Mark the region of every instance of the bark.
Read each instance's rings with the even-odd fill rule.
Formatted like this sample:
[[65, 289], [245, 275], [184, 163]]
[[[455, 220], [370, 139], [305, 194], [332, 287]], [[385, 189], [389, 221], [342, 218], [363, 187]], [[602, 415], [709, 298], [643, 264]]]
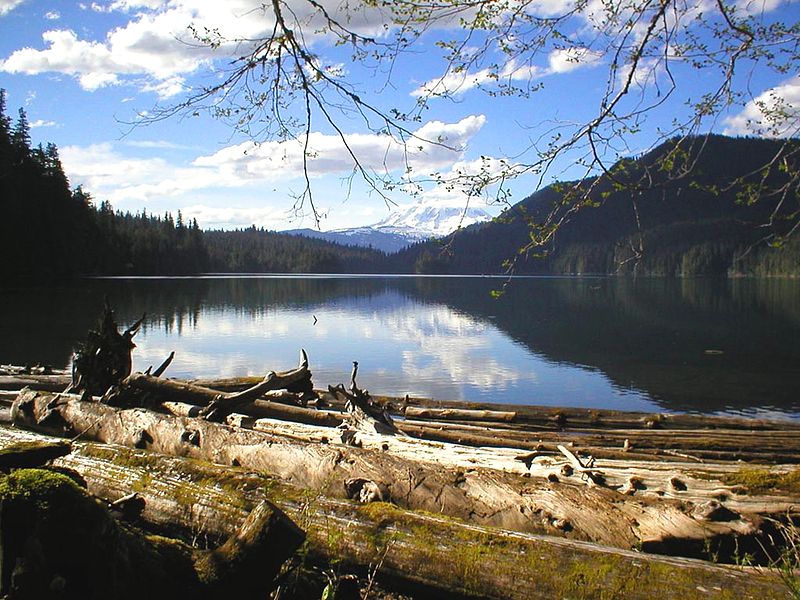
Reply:
[[[273, 418], [302, 423], [333, 427], [339, 426], [343, 422], [344, 416], [340, 413], [330, 411], [311, 409], [264, 400], [255, 400], [240, 407], [241, 412], [251, 418]], [[196, 417], [201, 415], [202, 407], [195, 405], [178, 402], [162, 402], [161, 407], [168, 412], [177, 416], [185, 416]]]
[[269, 592], [282, 565], [302, 543], [305, 535], [281, 511], [266, 499], [255, 505], [244, 521], [220, 547], [210, 551], [195, 550], [176, 540], [144, 535], [131, 528], [121, 526], [110, 511], [60, 473], [39, 469], [22, 469], [5, 476], [0, 494], [0, 593], [13, 600], [80, 599], [132, 599], [144, 597], [165, 600], [180, 597], [208, 600], [227, 596], [253, 600], [262, 599]]
[[[125, 410], [64, 398], [55, 403], [52, 394], [31, 391], [22, 393], [14, 404], [15, 425], [72, 435], [82, 432], [84, 438], [260, 470], [306, 489], [343, 498], [348, 480], [361, 479], [385, 486], [391, 500], [399, 506], [463, 518], [479, 524], [592, 541], [618, 547], [673, 551], [673, 544], [689, 555], [702, 556], [708, 541], [739, 540], [756, 544], [762, 514], [785, 515], [796, 497], [743, 495], [722, 481], [725, 475], [740, 469], [737, 464], [637, 462], [633, 460], [597, 462], [591, 469], [602, 472], [603, 484], [587, 487], [580, 471], [563, 469], [570, 462], [557, 456], [528, 456], [513, 448], [476, 448], [404, 437], [358, 433], [359, 448], [341, 443], [341, 429], [232, 415], [227, 426], [192, 418], [171, 416], [140, 409]], [[692, 515], [694, 506], [719, 497], [737, 517], [728, 521], [709, 523]], [[623, 494], [633, 476], [642, 483], [632, 495]], [[686, 489], [678, 489], [669, 482], [679, 479]]]
[[[364, 505], [313, 495], [257, 473], [121, 447], [77, 442], [75, 452], [56, 461], [59, 466], [76, 470], [87, 480], [91, 492], [114, 499], [137, 489], [146, 500], [145, 519], [158, 526], [181, 526], [195, 536], [225, 537], [241, 525], [252, 507], [267, 499], [281, 508], [306, 531], [308, 544], [307, 560], [325, 559], [345, 570], [374, 573], [379, 581], [389, 581], [399, 592], [422, 593], [428, 597], [466, 597], [529, 599], [622, 597], [632, 600], [656, 598], [683, 600], [697, 596], [700, 589], [704, 598], [778, 599], [786, 596], [779, 578], [763, 570], [729, 567], [601, 547], [591, 544], [487, 528], [428, 513], [406, 511], [385, 503]], [[0, 427], [0, 442], [40, 439], [37, 435]]]

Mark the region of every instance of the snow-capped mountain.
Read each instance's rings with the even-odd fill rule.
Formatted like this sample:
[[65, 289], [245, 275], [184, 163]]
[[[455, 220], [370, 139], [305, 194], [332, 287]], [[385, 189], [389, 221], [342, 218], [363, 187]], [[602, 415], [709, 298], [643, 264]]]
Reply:
[[402, 210], [398, 210], [370, 228], [401, 232], [416, 233], [424, 239], [432, 237], [442, 237], [451, 233], [460, 227], [465, 227], [474, 223], [491, 220], [492, 216], [482, 208], [446, 207], [440, 207], [429, 204], [416, 204]]
[[334, 230], [322, 232], [311, 229], [297, 229], [284, 232], [291, 234], [317, 238], [345, 245], [369, 247], [389, 253], [394, 253], [414, 243], [435, 237], [443, 237], [456, 230], [480, 222], [488, 221], [493, 218], [488, 212], [480, 208], [444, 207], [421, 203], [406, 207], [400, 207], [382, 221], [370, 226]]

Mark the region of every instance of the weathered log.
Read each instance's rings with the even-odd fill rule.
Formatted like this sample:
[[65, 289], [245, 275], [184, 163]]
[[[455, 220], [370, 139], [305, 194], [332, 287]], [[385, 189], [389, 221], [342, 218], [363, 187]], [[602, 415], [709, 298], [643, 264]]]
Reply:
[[[466, 596], [505, 599], [599, 598], [614, 595], [632, 600], [657, 598], [683, 600], [699, 596], [711, 599], [735, 598], [767, 600], [786, 597], [780, 578], [767, 571], [741, 567], [733, 568], [691, 560], [676, 559], [602, 547], [592, 544], [486, 528], [431, 514], [406, 511], [382, 502], [364, 505], [313, 495], [249, 471], [159, 455], [147, 451], [79, 442], [74, 453], [57, 460], [57, 464], [81, 472], [93, 493], [113, 499], [138, 489], [146, 500], [145, 519], [158, 526], [182, 526], [189, 534], [225, 537], [245, 519], [249, 509], [265, 499], [276, 503], [307, 532], [309, 561], [325, 559], [345, 568], [374, 572], [377, 580], [388, 580], [400, 592], [426, 591], [428, 597]], [[37, 435], [0, 427], [0, 445], [8, 440], [40, 439]]]
[[0, 471], [7, 472], [11, 469], [40, 467], [54, 459], [67, 454], [71, 451], [71, 444], [62, 440], [50, 440], [48, 441], [12, 444], [0, 449]]
[[[334, 427], [338, 426], [343, 422], [344, 414], [336, 412], [312, 409], [264, 400], [255, 400], [240, 407], [240, 411], [249, 417], [256, 418], [276, 418], [295, 422]], [[183, 416], [196, 417], [201, 415], [202, 406], [195, 405], [178, 402], [162, 402], [161, 407], [168, 412], [177, 416]]]
[[516, 413], [511, 411], [478, 410], [447, 408], [438, 409], [438, 408], [407, 406], [402, 412], [407, 417], [421, 419], [468, 421], [507, 422], [513, 422], [516, 418]]
[[16, 375], [0, 375], [0, 389], [5, 390], [13, 390], [17, 391], [26, 387], [47, 391], [63, 391], [71, 382], [71, 377], [65, 374], [53, 375], [35, 375], [20, 374]]
[[3, 550], [0, 560], [0, 591], [15, 599], [80, 598], [94, 599], [107, 598], [134, 599], [143, 596], [158, 599], [185, 597], [211, 600], [225, 595], [252, 600], [263, 598], [270, 589], [281, 566], [303, 542], [304, 535], [280, 510], [266, 500], [255, 506], [241, 527], [220, 547], [211, 551], [194, 550], [176, 541], [144, 536], [115, 522], [109, 512], [66, 477], [58, 473], [36, 469], [22, 469], [4, 477], [0, 497], [0, 546]]
[[[621, 459], [626, 455], [640, 459], [676, 461], [742, 461], [758, 464], [800, 464], [800, 437], [797, 423], [784, 421], [751, 421], [729, 418], [670, 415], [659, 420], [659, 428], [642, 428], [643, 413], [626, 414], [615, 411], [599, 411], [591, 409], [568, 409], [567, 426], [556, 431], [552, 424], [544, 426], [528, 418], [532, 414], [545, 414], [549, 423], [554, 423], [553, 409], [525, 406], [516, 406], [522, 416], [515, 423], [446, 420], [432, 421], [405, 418], [397, 423], [403, 432], [425, 439], [479, 446], [510, 447], [557, 452], [556, 445], [573, 441], [600, 459]], [[255, 417], [272, 416], [311, 423], [322, 422], [312, 413], [278, 414], [278, 408], [269, 413], [251, 409], [251, 405], [244, 405], [236, 410]], [[222, 389], [241, 390], [259, 383], [256, 378], [238, 378], [234, 380], [218, 380]], [[296, 394], [283, 391], [265, 393], [270, 400], [293, 405], [299, 403]], [[46, 376], [44, 381], [31, 382], [32, 389], [44, 388], [55, 391], [63, 389], [63, 380], [52, 385]], [[343, 411], [347, 399], [339, 400], [325, 391], [321, 400]], [[185, 396], [176, 395], [177, 400], [206, 404], [209, 394], [208, 390], [198, 398], [192, 398], [190, 390]], [[391, 401], [383, 397], [381, 405], [400, 414], [398, 399]], [[622, 422], [627, 422], [635, 429], [616, 429]], [[0, 400], [7, 396], [12, 401], [17, 392], [8, 394], [0, 393]], [[335, 411], [329, 411], [331, 424], [335, 424]], [[691, 419], [695, 429], [689, 428], [686, 419]], [[20, 390], [23, 382], [17, 382], [15, 388]], [[279, 394], [287, 398], [275, 398], [274, 394]], [[217, 379], [206, 382], [216, 385]], [[628, 439], [628, 449], [623, 448]]]
[[200, 555], [195, 564], [200, 580], [207, 587], [209, 598], [220, 598], [224, 597], [261, 599], [265, 597], [283, 564], [299, 547], [305, 538], [305, 533], [271, 502], [264, 500], [254, 507], [238, 530], [220, 547]]
[[103, 316], [100, 323], [99, 331], [89, 330], [86, 341], [74, 354], [72, 364], [72, 381], [66, 392], [82, 393], [89, 395], [102, 395], [112, 386], [117, 384], [131, 373], [132, 364], [131, 353], [135, 345], [132, 340], [144, 321], [145, 315], [120, 334], [111, 308], [106, 298]]
[[345, 408], [348, 423], [357, 431], [362, 431], [387, 435], [394, 435], [399, 432], [387, 410], [373, 402], [368, 392], [357, 387], [356, 379], [358, 368], [358, 361], [353, 361], [350, 390], [346, 390], [343, 385], [328, 388], [329, 393], [338, 398], [345, 400]]
[[[649, 463], [632, 465], [631, 461], [603, 461], [602, 468], [607, 485], [588, 488], [580, 482], [580, 472], [571, 476], [561, 473], [565, 460], [547, 456], [532, 458], [529, 467], [518, 459], [518, 449], [474, 448], [394, 436], [358, 433], [361, 449], [338, 443], [338, 429], [241, 417], [241, 423], [254, 429], [225, 426], [190, 418], [168, 416], [141, 409], [122, 410], [66, 398], [53, 406], [53, 395], [31, 391], [21, 394], [14, 406], [15, 424], [62, 433], [67, 424], [70, 436], [82, 431], [90, 439], [261, 470], [305, 488], [343, 497], [347, 479], [360, 478], [385, 484], [391, 498], [400, 506], [462, 517], [477, 523], [594, 541], [623, 548], [670, 549], [673, 542], [689, 555], [702, 556], [709, 540], [739, 539], [743, 545], [757, 542], [762, 513], [782, 515], [797, 501], [793, 496], [756, 496], [739, 494], [721, 478], [739, 468], [735, 465], [692, 465]], [[726, 505], [741, 517], [728, 522], [702, 522], [691, 515], [693, 505], [724, 495]], [[628, 497], [620, 493], [632, 475], [641, 478], [645, 488]], [[686, 491], [677, 490], [668, 483], [677, 475], [686, 482]]]
[[[146, 394], [154, 399], [151, 403], [158, 404], [167, 401], [182, 401], [203, 406], [199, 416], [214, 421], [221, 421], [224, 417], [269, 391], [283, 389], [308, 393], [313, 389], [306, 353], [301, 350], [301, 363], [296, 369], [281, 373], [269, 372], [262, 381], [243, 391], [225, 393], [186, 382], [164, 379], [144, 373], [134, 373], [124, 379], [115, 390], [105, 398], [106, 403], [118, 406], [127, 406], [136, 405], [135, 399], [141, 394]], [[134, 400], [130, 400], [127, 396], [133, 396]]]

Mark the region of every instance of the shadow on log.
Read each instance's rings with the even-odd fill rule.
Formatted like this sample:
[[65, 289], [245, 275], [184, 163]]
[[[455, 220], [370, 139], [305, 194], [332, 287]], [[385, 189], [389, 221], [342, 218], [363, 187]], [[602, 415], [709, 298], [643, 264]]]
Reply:
[[225, 597], [257, 600], [265, 597], [282, 565], [302, 543], [305, 535], [279, 509], [265, 501], [255, 507], [239, 530], [221, 547], [212, 551], [198, 551], [178, 541], [158, 536], [146, 536], [114, 520], [109, 511], [66, 476], [43, 469], [22, 469], [0, 478], [0, 541], [2, 548], [0, 559], [0, 593], [10, 600], [83, 599], [137, 600], [142, 598], [172, 600], [176, 598], [211, 599]]

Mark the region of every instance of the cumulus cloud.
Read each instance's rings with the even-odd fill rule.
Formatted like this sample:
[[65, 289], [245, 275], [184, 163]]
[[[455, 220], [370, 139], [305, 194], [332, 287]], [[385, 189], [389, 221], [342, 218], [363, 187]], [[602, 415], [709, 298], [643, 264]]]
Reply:
[[798, 126], [800, 122], [800, 76], [796, 76], [786, 82], [764, 92], [746, 104], [740, 113], [726, 119], [724, 133], [728, 135], [755, 135], [767, 137], [784, 137], [798, 134]]
[[[43, 33], [44, 48], [20, 48], [0, 63], [0, 71], [33, 74], [52, 72], [67, 74], [76, 78], [84, 89], [92, 91], [108, 85], [135, 84], [162, 97], [169, 97], [183, 90], [183, 78], [216, 59], [225, 60], [246, 54], [248, 42], [269, 34], [274, 24], [274, 18], [270, 9], [252, 0], [229, 0], [214, 3], [203, 0], [117, 0], [110, 3], [81, 4], [82, 8], [102, 12], [116, 12], [130, 16], [126, 24], [108, 31], [104, 39], [93, 40], [81, 38], [72, 30], [54, 30]], [[310, 3], [293, 1], [291, 13], [307, 33], [307, 41], [321, 38], [316, 32], [321, 24], [314, 21], [321, 18]], [[375, 36], [381, 35], [380, 10], [354, 11], [348, 24], [354, 31]], [[213, 50], [195, 39], [190, 27], [202, 36], [208, 31], [216, 31], [228, 41]], [[0, 0], [0, 14], [10, 11], [21, 0]], [[341, 67], [333, 66], [335, 72], [341, 72]]]
[[[347, 144], [365, 169], [380, 172], [389, 172], [411, 168], [415, 171], [426, 173], [452, 164], [459, 159], [469, 141], [483, 126], [486, 120], [484, 115], [473, 115], [451, 124], [434, 121], [425, 124], [415, 132], [415, 137], [404, 144], [391, 136], [372, 134], [346, 134]], [[199, 167], [211, 167], [233, 178], [254, 179], [295, 177], [303, 171], [304, 139], [284, 141], [276, 141], [259, 144], [248, 142], [226, 148], [211, 155], [198, 157], [193, 164]], [[311, 177], [352, 171], [353, 162], [342, 140], [337, 136], [314, 132], [309, 135], [307, 168]]]
[[49, 11], [45, 13], [44, 18], [48, 20], [58, 20], [62, 17], [58, 11]]
[[0, 0], [0, 16], [3, 16], [8, 13], [21, 4], [26, 0]]
[[603, 53], [582, 47], [569, 47], [571, 48], [557, 49], [552, 51], [548, 57], [548, 65], [547, 74], [556, 74], [567, 73], [585, 67], [590, 67], [602, 59]]
[[412, 91], [411, 95], [415, 97], [428, 96], [461, 95], [477, 87], [488, 85], [503, 84], [530, 81], [551, 75], [570, 72], [581, 68], [594, 66], [601, 59], [603, 54], [581, 47], [554, 50], [547, 56], [548, 66], [544, 67], [528, 64], [521, 64], [513, 60], [507, 62], [500, 70], [489, 68], [471, 72], [464, 71], [450, 72], [439, 78], [430, 80]]

